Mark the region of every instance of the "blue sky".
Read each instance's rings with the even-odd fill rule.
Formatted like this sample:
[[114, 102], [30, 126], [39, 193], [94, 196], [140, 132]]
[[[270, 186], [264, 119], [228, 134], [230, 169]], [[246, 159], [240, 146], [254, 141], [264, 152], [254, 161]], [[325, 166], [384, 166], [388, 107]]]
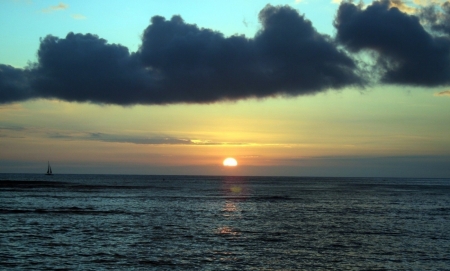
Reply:
[[[1, 43], [3, 49], [0, 53], [0, 62], [20, 67], [26, 65], [28, 61], [35, 61], [39, 40], [49, 34], [63, 38], [68, 32], [83, 33], [92, 33], [97, 35], [111, 43], [118, 43], [127, 47], [132, 51], [136, 51], [141, 42], [140, 38], [144, 29], [148, 26], [151, 17], [155, 15], [163, 16], [168, 19], [174, 15], [181, 15], [187, 23], [196, 24], [200, 27], [209, 28], [223, 33], [227, 35], [241, 34], [252, 37], [259, 29], [258, 13], [269, 1], [230, 1], [224, 2], [214, 1], [131, 1], [125, 4], [121, 1], [111, 1], [107, 4], [103, 1], [47, 1], [8, 0], [0, 2], [0, 31], [3, 37]], [[322, 33], [331, 34], [333, 30], [332, 23], [337, 6], [329, 1], [316, 0], [296, 3], [295, 1], [270, 1], [271, 5], [290, 5], [301, 10], [301, 12], [307, 14], [307, 18], [314, 21], [314, 26]]]

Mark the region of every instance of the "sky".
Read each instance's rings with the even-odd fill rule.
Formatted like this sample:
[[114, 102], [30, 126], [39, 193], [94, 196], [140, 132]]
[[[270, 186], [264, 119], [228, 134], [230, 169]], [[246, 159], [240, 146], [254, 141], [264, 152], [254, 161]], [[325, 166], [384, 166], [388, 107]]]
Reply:
[[[59, 1], [1, 0], [0, 5], [0, 124], [0, 173], [44, 173], [49, 160], [55, 173], [93, 174], [157, 174], [288, 176], [389, 177], [450, 178], [450, 2], [434, 0], [345, 2], [333, 0], [245, 1], [107, 1]], [[222, 160], [232, 156], [239, 162], [237, 167], [223, 167]]]

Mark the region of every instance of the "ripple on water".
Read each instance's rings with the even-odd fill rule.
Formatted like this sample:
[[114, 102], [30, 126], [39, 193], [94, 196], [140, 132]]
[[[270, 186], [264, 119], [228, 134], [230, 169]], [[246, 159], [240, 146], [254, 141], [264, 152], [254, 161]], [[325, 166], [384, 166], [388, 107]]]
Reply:
[[182, 270], [395, 270], [450, 270], [450, 185], [440, 180], [435, 186], [431, 179], [425, 187], [416, 181], [408, 186], [408, 181], [368, 179], [360, 180], [289, 178], [243, 178], [228, 179], [219, 177], [167, 178], [164, 182], [159, 178], [132, 176], [90, 177], [86, 179], [95, 184], [91, 186], [88, 182], [77, 184], [74, 176], [56, 183], [7, 183], [0, 186], [0, 269], [27, 270], [115, 270], [119, 269], [140, 270], [163, 270], [173, 269]]

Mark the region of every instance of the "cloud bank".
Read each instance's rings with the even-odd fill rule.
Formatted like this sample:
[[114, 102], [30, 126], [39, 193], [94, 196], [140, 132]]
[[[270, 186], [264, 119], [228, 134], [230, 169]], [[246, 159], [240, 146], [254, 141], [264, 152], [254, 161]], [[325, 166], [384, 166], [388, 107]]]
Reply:
[[58, 139], [74, 141], [91, 141], [108, 142], [123, 143], [147, 145], [180, 145], [203, 146], [239, 146], [272, 145], [284, 145], [276, 143], [264, 144], [250, 142], [230, 141], [226, 142], [222, 141], [214, 141], [203, 138], [193, 138], [181, 136], [154, 134], [126, 134], [95, 132], [91, 132], [67, 130], [59, 130], [43, 129], [36, 127], [26, 127], [22, 126], [5, 124], [6, 125], [0, 125], [0, 138], [24, 138], [28, 137], [32, 134], [37, 138], [43, 138]]
[[449, 23], [447, 6], [435, 4], [417, 7], [415, 13], [406, 13], [397, 8], [404, 2], [383, 0], [364, 6], [348, 2], [341, 2], [334, 22], [338, 34], [334, 37], [318, 33], [310, 21], [291, 7], [267, 5], [259, 14], [260, 30], [251, 38], [237, 35], [225, 37], [222, 33], [187, 23], [179, 16], [173, 16], [170, 20], [155, 15], [142, 35], [142, 44], [137, 52], [129, 52], [128, 48], [118, 44], [111, 44], [96, 35], [69, 33], [64, 39], [49, 35], [41, 39], [37, 54], [37, 62], [24, 69], [19, 69], [0, 63], [0, 104], [39, 98], [54, 98], [69, 101], [126, 105], [139, 104], [204, 103], [241, 99], [314, 94], [329, 89], [339, 89], [350, 86], [362, 86], [374, 80], [368, 72], [361, 72], [368, 67], [355, 54], [366, 54], [375, 61], [370, 62], [373, 69], [379, 71], [382, 83], [427, 86], [449, 85], [450, 81], [450, 41], [446, 27]]
[[385, 1], [374, 2], [366, 8], [347, 2], [341, 4], [335, 21], [337, 32], [336, 40], [352, 52], [359, 52], [365, 50], [370, 50], [378, 53], [377, 64], [382, 71], [382, 82], [397, 84], [428, 86], [434, 86], [450, 84], [450, 40], [448, 36], [437, 35], [427, 32], [417, 16], [401, 12], [397, 7], [391, 7], [391, 1]]
[[443, 91], [436, 93], [435, 92], [435, 96], [443, 96], [450, 97], [450, 90], [445, 90], [447, 91]]

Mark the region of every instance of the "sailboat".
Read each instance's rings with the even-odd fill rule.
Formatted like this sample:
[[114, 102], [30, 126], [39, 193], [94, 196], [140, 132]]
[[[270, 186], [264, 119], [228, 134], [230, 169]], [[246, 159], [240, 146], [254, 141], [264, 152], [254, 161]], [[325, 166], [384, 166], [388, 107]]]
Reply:
[[51, 167], [48, 161], [48, 168], [46, 174], [47, 175], [53, 175]]

